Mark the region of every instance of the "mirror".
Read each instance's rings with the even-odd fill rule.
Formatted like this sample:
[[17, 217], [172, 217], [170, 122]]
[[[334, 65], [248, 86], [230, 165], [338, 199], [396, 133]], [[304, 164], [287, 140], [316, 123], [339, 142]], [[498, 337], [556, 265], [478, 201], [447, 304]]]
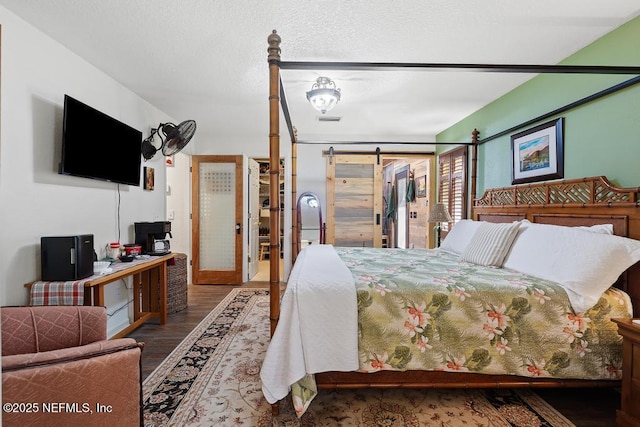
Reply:
[[320, 203], [319, 199], [314, 193], [308, 192], [304, 192], [299, 197], [297, 203], [298, 246], [299, 250], [311, 244], [319, 244], [324, 243], [324, 228]]

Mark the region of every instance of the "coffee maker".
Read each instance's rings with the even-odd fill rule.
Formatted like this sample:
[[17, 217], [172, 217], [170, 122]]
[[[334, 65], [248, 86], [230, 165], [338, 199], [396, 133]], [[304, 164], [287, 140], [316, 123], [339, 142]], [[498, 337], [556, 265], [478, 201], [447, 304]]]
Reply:
[[154, 256], [165, 255], [171, 253], [169, 240], [166, 239], [167, 233], [171, 238], [171, 222], [167, 221], [156, 221], [154, 222], [138, 222], [134, 223], [135, 239], [135, 243], [141, 246], [143, 254], [154, 255]]

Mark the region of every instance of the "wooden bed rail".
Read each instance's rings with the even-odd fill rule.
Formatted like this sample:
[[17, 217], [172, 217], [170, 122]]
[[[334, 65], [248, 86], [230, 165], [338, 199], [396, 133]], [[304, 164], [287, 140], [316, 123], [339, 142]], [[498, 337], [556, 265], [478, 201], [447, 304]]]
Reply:
[[373, 373], [347, 372], [325, 372], [316, 374], [315, 378], [319, 389], [350, 389], [373, 388], [385, 388], [389, 389], [404, 388], [408, 389], [415, 388], [427, 389], [446, 388], [551, 388], [613, 387], [620, 385], [620, 381], [603, 380], [558, 379], [548, 378], [533, 378], [508, 375], [490, 375], [467, 372], [421, 371], [381, 371]]

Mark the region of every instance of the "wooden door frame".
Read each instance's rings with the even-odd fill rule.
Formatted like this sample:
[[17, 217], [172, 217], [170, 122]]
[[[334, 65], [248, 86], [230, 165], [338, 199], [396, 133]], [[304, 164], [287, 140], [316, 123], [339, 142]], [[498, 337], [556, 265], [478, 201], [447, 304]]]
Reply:
[[[260, 210], [261, 208], [259, 203], [260, 179], [259, 163], [255, 158], [247, 157], [247, 161], [246, 174], [247, 180], [246, 184], [247, 198], [246, 237], [247, 256], [242, 258], [247, 260], [247, 280], [250, 281], [259, 271], [259, 262], [260, 240], [259, 236], [260, 218]], [[252, 185], [257, 181], [257, 200], [255, 201], [257, 208], [256, 212], [252, 212]], [[255, 236], [253, 226], [255, 220], [259, 224]], [[255, 162], [255, 176], [253, 176], [252, 162]], [[253, 266], [256, 270], [254, 275], [251, 275]]]
[[[393, 175], [394, 183], [396, 190], [396, 214], [398, 214], [398, 209], [401, 197], [406, 199], [406, 191], [402, 195], [398, 190], [398, 184], [397, 179], [398, 175], [406, 175], [406, 182], [408, 187], [409, 179], [410, 165], [405, 165], [398, 169], [393, 171]], [[405, 200], [405, 233], [404, 237], [405, 241], [404, 245], [405, 249], [409, 244], [409, 212], [408, 205]], [[394, 246], [398, 248], [398, 230], [399, 216], [397, 216], [397, 220], [394, 224]]]
[[200, 218], [199, 214], [200, 204], [199, 196], [200, 190], [199, 169], [200, 163], [235, 163], [235, 224], [239, 224], [240, 228], [235, 237], [235, 270], [223, 271], [216, 273], [216, 278], [215, 283], [206, 283], [209, 284], [243, 284], [243, 269], [244, 233], [243, 206], [244, 184], [243, 168], [244, 160], [242, 155], [193, 155], [192, 160], [192, 269], [192, 282], [195, 284], [206, 284], [199, 280], [199, 270], [200, 258], [199, 254], [200, 244]]

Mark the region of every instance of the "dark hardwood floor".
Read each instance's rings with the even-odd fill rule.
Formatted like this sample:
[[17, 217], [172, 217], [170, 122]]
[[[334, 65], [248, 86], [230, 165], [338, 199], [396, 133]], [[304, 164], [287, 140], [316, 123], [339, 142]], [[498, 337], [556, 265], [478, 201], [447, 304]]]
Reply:
[[157, 319], [151, 319], [127, 336], [145, 343], [144, 349], [142, 353], [142, 374], [144, 379], [152, 372], [191, 331], [196, 326], [201, 322], [204, 317], [226, 297], [233, 288], [269, 288], [269, 282], [248, 282], [242, 285], [188, 285], [187, 308], [178, 312], [169, 314], [166, 325], [161, 325]]
[[[142, 354], [142, 369], [143, 379], [147, 377], [212, 309], [219, 304], [230, 291], [235, 288], [269, 288], [269, 282], [248, 282], [240, 286], [236, 285], [188, 285], [188, 304], [187, 308], [176, 313], [169, 314], [167, 323], [161, 326], [157, 320], [149, 321], [128, 336], [145, 343], [144, 350]], [[616, 411], [620, 406], [620, 393], [618, 389], [540, 389], [536, 391], [539, 395], [569, 419], [578, 427], [612, 427], [616, 425], [615, 421]]]

